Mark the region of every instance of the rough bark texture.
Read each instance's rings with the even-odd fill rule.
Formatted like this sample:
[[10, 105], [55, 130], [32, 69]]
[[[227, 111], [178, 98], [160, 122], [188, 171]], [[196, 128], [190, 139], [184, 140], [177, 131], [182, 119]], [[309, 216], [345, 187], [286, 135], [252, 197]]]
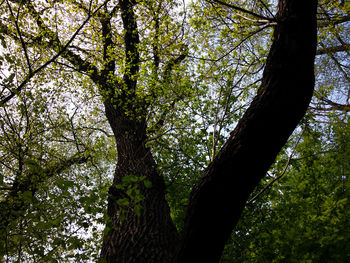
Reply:
[[247, 200], [254, 188], [266, 173], [278, 153], [305, 113], [312, 96], [314, 84], [314, 60], [316, 48], [316, 14], [317, 0], [280, 0], [276, 18], [278, 23], [274, 32], [274, 40], [267, 61], [261, 86], [256, 97], [222, 149], [215, 159], [206, 170], [203, 176], [192, 192], [185, 225], [185, 231], [179, 255], [178, 262], [218, 262], [226, 241], [237, 223]]
[[[151, 152], [145, 146], [146, 133], [144, 125], [139, 121], [131, 120], [124, 115], [117, 112], [112, 105], [106, 103], [106, 112], [110, 123], [113, 128], [117, 140], [118, 156], [118, 161], [113, 184], [110, 189], [110, 195], [108, 207], [108, 214], [110, 218], [109, 227], [113, 227], [110, 231], [104, 238], [101, 256], [108, 262], [170, 262], [170, 258], [174, 255], [178, 240], [177, 232], [171, 220], [169, 208], [165, 199], [165, 186], [162, 178], [158, 173]], [[125, 193], [125, 189], [117, 189], [116, 186], [122, 184], [122, 177], [131, 175], [137, 177], [146, 176], [147, 180], [151, 181], [152, 187], [148, 188], [141, 182], [132, 184], [132, 186], [136, 185], [144, 199], [139, 205], [144, 209], [140, 216], [135, 213], [135, 206], [132, 199]], [[130, 200], [130, 205], [126, 207], [118, 206], [117, 201], [123, 198]], [[125, 218], [121, 219], [121, 213], [124, 213]]]
[[[106, 92], [108, 98], [105, 102], [105, 112], [116, 139], [118, 154], [118, 160], [113, 183], [109, 190], [108, 211], [109, 221], [107, 225], [109, 232], [105, 235], [102, 246], [101, 257], [108, 262], [119, 262], [123, 263], [130, 262], [140, 263], [145, 262], [170, 262], [175, 254], [179, 239], [177, 231], [170, 217], [170, 210], [165, 198], [165, 185], [163, 179], [158, 172], [152, 154], [145, 144], [147, 138], [146, 133], [145, 111], [146, 103], [137, 97], [135, 93], [139, 68], [139, 57], [138, 48], [139, 40], [136, 19], [133, 9], [133, 2], [128, 0], [120, 0], [119, 4], [125, 31], [124, 39], [125, 43], [125, 72], [122, 83], [115, 83], [114, 87], [106, 83], [103, 88]], [[152, 187], [146, 187], [143, 180], [125, 183], [122, 178], [131, 177], [136, 178], [143, 178], [152, 183]], [[130, 188], [134, 188], [133, 193], [139, 191], [136, 197], [131, 195]], [[127, 206], [117, 202], [121, 200], [129, 201]], [[114, 90], [119, 90], [119, 95], [115, 94]], [[135, 200], [143, 197], [143, 201]], [[143, 211], [136, 211], [141, 207]]]

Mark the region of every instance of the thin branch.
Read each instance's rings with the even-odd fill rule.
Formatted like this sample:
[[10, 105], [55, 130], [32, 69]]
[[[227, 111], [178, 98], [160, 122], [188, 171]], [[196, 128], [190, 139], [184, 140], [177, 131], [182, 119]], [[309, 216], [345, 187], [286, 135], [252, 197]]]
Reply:
[[[92, 78], [95, 77], [96, 72], [98, 72], [97, 68], [89, 63], [85, 61], [82, 60], [79, 56], [68, 50], [67, 52], [67, 50], [69, 46], [78, 34], [90, 19], [92, 15], [99, 11], [99, 9], [104, 5], [102, 5], [96, 10], [95, 10], [93, 14], [87, 17], [87, 18], [71, 37], [65, 45], [63, 45], [59, 43], [58, 46], [60, 51], [54, 56], [49, 60], [41, 66], [27, 75], [27, 76], [19, 86], [6, 97], [1, 100], [0, 103], [0, 107], [4, 107], [6, 103], [12, 99], [15, 95], [19, 93], [30, 80], [38, 73], [44, 69], [50, 64], [54, 62], [58, 57], [65, 53], [67, 53], [68, 57], [67, 59], [72, 62], [72, 61], [76, 61], [75, 66], [80, 65], [82, 67], [92, 68], [94, 71]], [[88, 67], [85, 65], [89, 65]], [[83, 61], [83, 64], [79, 64], [82, 63]]]
[[[343, 75], [345, 79], [349, 82], [350, 82], [350, 77], [347, 73], [342, 67], [342, 66], [337, 59], [333, 54], [334, 53], [328, 53], [328, 55], [333, 61], [339, 70]], [[322, 47], [326, 47], [321, 43], [320, 44]]]
[[327, 110], [331, 109], [336, 110], [348, 112], [350, 111], [350, 105], [345, 105], [334, 102], [326, 98], [319, 98], [323, 101], [332, 106], [330, 107], [332, 108], [327, 108]]
[[[237, 6], [224, 2], [223, 2], [219, 0], [207, 0], [207, 2], [212, 3], [214, 3], [213, 2], [218, 4], [223, 5], [230, 8], [241, 12], [247, 14], [251, 15], [254, 17], [259, 18], [259, 20], [255, 20], [255, 22], [265, 23], [269, 23], [276, 22], [274, 18], [270, 18], [257, 14], [253, 12]], [[248, 18], [244, 17], [242, 18], [246, 18], [246, 19]]]
[[259, 28], [251, 33], [247, 36], [241, 40], [241, 41], [225, 54], [218, 58], [219, 59], [215, 59], [212, 61], [216, 62], [220, 61], [222, 59], [227, 56], [236, 49], [240, 46], [247, 40], [256, 34], [262, 31], [270, 26], [271, 25], [266, 25], [263, 27]]
[[[213, 135], [213, 143], [212, 150], [211, 161], [213, 161], [216, 153], [216, 148], [223, 125], [224, 120], [225, 118], [229, 113], [229, 102], [234, 88], [238, 86], [243, 80], [243, 79], [246, 75], [250, 67], [248, 66], [245, 71], [239, 79], [231, 86], [228, 96], [227, 96], [223, 114], [219, 121], [218, 119], [217, 121], [217, 115], [215, 121]], [[233, 74], [235, 76], [237, 72], [238, 68], [239, 65], [237, 64]], [[243, 92], [243, 88], [240, 93], [236, 97], [240, 97]], [[219, 128], [216, 134], [216, 128], [217, 124], [219, 124]], [[218, 98], [218, 102], [219, 104], [219, 100]]]
[[16, 28], [17, 33], [18, 33], [22, 48], [24, 52], [25, 57], [28, 65], [29, 72], [31, 75], [32, 71], [31, 65], [27, 50], [26, 45], [24, 41], [22, 36], [21, 31], [18, 24], [18, 17], [20, 8], [18, 11], [17, 17], [16, 18], [11, 7], [10, 3], [6, 0], [6, 2], [12, 17], [13, 17]]
[[299, 137], [293, 148], [291, 153], [288, 158], [287, 162], [281, 174], [268, 183], [261, 191], [248, 201], [247, 201], [246, 205], [250, 205], [251, 204], [257, 199], [268, 189], [273, 185], [273, 183], [277, 181], [282, 178], [285, 174], [289, 166], [293, 156], [296, 150], [296, 148], [300, 141], [304, 132], [304, 129], [303, 131]]
[[261, 1], [261, 3], [268, 12], [274, 19], [276, 17], [274, 15], [268, 7], [263, 0], [259, 0], [260, 3]]
[[335, 18], [330, 18], [328, 15], [329, 20], [327, 21], [321, 21], [317, 23], [317, 26], [320, 28], [329, 26], [333, 26], [339, 24], [350, 21], [350, 15], [348, 15], [344, 16]]
[[106, 131], [100, 128], [92, 127], [83, 126], [77, 129], [85, 129], [94, 131], [98, 131], [104, 134], [108, 137], [110, 138], [114, 138], [114, 136]]
[[181, 53], [178, 57], [174, 58], [171, 58], [167, 63], [164, 70], [163, 75], [163, 83], [164, 81], [167, 85], [169, 82], [170, 78], [170, 74], [174, 67], [180, 65], [183, 60], [187, 57], [188, 53], [188, 47], [185, 45], [183, 45], [181, 52]]

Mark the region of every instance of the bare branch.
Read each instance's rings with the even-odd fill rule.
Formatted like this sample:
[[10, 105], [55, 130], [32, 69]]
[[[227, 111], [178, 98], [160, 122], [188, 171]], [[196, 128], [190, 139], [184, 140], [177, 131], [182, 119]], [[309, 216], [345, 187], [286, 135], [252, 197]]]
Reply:
[[212, 3], [216, 3], [222, 5], [223, 5], [232, 9], [239, 11], [243, 13], [248, 14], [259, 19], [260, 20], [256, 20], [250, 19], [242, 15], [238, 14], [237, 15], [241, 16], [241, 17], [249, 20], [254, 22], [265, 23], [271, 24], [276, 22], [274, 18], [270, 18], [257, 14], [253, 12], [237, 6], [218, 0], [207, 0], [207, 2]]

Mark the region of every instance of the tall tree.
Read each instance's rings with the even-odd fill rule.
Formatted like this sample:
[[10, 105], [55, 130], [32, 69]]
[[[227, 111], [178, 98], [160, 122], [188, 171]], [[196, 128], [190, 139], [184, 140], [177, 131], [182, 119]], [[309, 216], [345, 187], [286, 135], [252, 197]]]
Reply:
[[[183, 40], [184, 34], [179, 20], [169, 21], [169, 14], [178, 10], [176, 1], [106, 1], [102, 3], [74, 1], [38, 3], [29, 0], [9, 2], [9, 6], [24, 20], [34, 21], [36, 28], [29, 32], [13, 31], [20, 23], [11, 21], [7, 24], [1, 23], [2, 32], [25, 47], [41, 48], [48, 52], [56, 51], [60, 56], [57, 62], [89, 77], [96, 86], [104, 104], [105, 114], [114, 134], [118, 155], [113, 183], [109, 191], [107, 223], [102, 248], [101, 257], [108, 262], [169, 262], [218, 261], [225, 243], [238, 220], [250, 194], [266, 172], [304, 114], [311, 99], [314, 83], [314, 60], [316, 49], [316, 15], [317, 1], [279, 0], [277, 14], [273, 17], [268, 17], [219, 1], [213, 1], [240, 11], [274, 26], [274, 38], [267, 60], [261, 84], [257, 95], [223, 147], [212, 161], [192, 191], [182, 236], [178, 233], [171, 218], [168, 204], [165, 198], [165, 184], [148, 143], [152, 128], [159, 129], [173, 106], [189, 94], [187, 82], [176, 78], [178, 69], [189, 51]], [[72, 21], [79, 24], [72, 38], [58, 30]], [[147, 112], [159, 101], [165, 101], [167, 106], [153, 116]], [[69, 21], [57, 21], [56, 12], [60, 8]], [[26, 48], [25, 57], [28, 65], [34, 64], [34, 57]], [[91, 35], [90, 39], [97, 39], [97, 43], [86, 41], [85, 34]], [[166, 101], [169, 90], [173, 93], [172, 101]], [[16, 90], [17, 94], [23, 89], [20, 85]], [[79, 36], [80, 28], [85, 28]], [[52, 14], [46, 10], [55, 10]], [[182, 90], [176, 89], [181, 84]]]

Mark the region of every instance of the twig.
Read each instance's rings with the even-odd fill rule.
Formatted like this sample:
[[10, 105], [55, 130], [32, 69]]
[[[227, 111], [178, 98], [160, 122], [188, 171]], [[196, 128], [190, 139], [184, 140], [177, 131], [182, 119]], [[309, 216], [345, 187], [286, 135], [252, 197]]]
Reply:
[[38, 73], [44, 69], [50, 64], [54, 62], [58, 57], [68, 49], [68, 47], [73, 41], [78, 34], [94, 14], [98, 12], [104, 4], [102, 4], [95, 10], [93, 14], [88, 16], [87, 18], [82, 24], [76, 31], [65, 45], [61, 48], [59, 52], [49, 60], [41, 66], [27, 75], [27, 76], [23, 81], [16, 89], [11, 91], [10, 95], [4, 98], [0, 101], [0, 107], [4, 107], [6, 103], [12, 99], [15, 95], [19, 93], [30, 80]]
[[17, 32], [18, 33], [22, 48], [23, 48], [24, 53], [28, 66], [29, 72], [31, 75], [32, 71], [31, 65], [27, 50], [26, 45], [24, 41], [19, 27], [18, 22], [19, 10], [21, 9], [18, 9], [17, 17], [16, 18], [11, 7], [10, 3], [7, 0], [6, 2], [8, 7], [12, 17], [13, 17]]
[[303, 130], [302, 132], [294, 146], [291, 153], [288, 158], [287, 162], [281, 174], [268, 183], [261, 191], [248, 201], [247, 201], [246, 205], [248, 205], [252, 203], [262, 195], [267, 189], [271, 187], [273, 183], [282, 178], [285, 174], [289, 166], [296, 149], [296, 148], [300, 141], [304, 132]]
[[[219, 0], [206, 0], [209, 2], [214, 3], [212, 2], [217, 3], [244, 13], [251, 15], [254, 17], [259, 18], [259, 20], [255, 20], [255, 22], [266, 23], [276, 22], [275, 19], [266, 17], [255, 13], [251, 11], [245, 9], [225, 2], [223, 2]], [[242, 17], [246, 19], [248, 18], [244, 17]]]

